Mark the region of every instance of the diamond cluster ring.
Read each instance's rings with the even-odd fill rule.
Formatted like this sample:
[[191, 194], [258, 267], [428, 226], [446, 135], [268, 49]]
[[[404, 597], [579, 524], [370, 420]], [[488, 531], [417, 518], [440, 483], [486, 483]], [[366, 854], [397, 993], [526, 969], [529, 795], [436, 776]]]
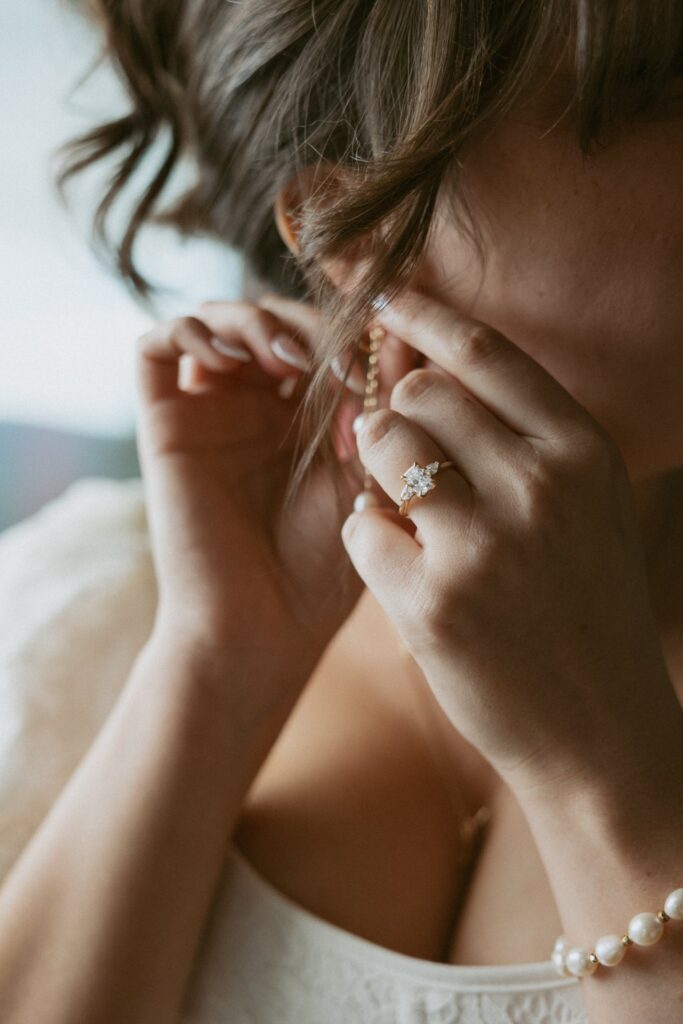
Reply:
[[440, 462], [436, 461], [423, 467], [415, 462], [400, 476], [405, 483], [400, 495], [399, 515], [407, 516], [410, 503], [412, 499], [417, 497], [422, 498], [431, 490], [435, 488], [436, 484], [433, 478], [442, 470], [453, 467], [453, 462], [449, 461]]

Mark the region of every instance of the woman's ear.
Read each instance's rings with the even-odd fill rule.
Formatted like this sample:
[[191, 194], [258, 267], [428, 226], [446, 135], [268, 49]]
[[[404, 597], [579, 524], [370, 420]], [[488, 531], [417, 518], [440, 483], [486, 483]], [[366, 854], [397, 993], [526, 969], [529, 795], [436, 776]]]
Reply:
[[274, 205], [274, 218], [279, 233], [285, 245], [295, 256], [299, 254], [300, 250], [298, 238], [300, 224], [296, 211], [301, 202], [301, 198], [295, 206], [292, 197], [292, 181], [278, 192]]
[[274, 214], [276, 225], [284, 243], [295, 256], [300, 252], [299, 240], [300, 224], [299, 212], [302, 206], [315, 195], [317, 202], [324, 204], [326, 196], [338, 190], [339, 186], [339, 169], [332, 163], [326, 161], [304, 167], [279, 190], [274, 203]]
[[[293, 177], [278, 192], [273, 207], [276, 226], [285, 245], [296, 257], [300, 252], [299, 237], [301, 225], [299, 214], [301, 207], [313, 197], [321, 206], [332, 196], [338, 196], [341, 188], [349, 187], [348, 177], [344, 178], [338, 167], [329, 161], [321, 164], [310, 165]], [[354, 257], [349, 254], [346, 258], [339, 256], [326, 260], [322, 269], [334, 286], [343, 290], [349, 290], [356, 285], [362, 273], [362, 260], [363, 244], [360, 240], [354, 245], [358, 255]]]

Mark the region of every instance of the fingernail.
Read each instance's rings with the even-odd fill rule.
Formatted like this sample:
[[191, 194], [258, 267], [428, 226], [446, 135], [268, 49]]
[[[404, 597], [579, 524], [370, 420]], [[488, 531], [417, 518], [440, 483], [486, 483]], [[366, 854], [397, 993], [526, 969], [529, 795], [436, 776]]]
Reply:
[[282, 379], [279, 383], [277, 390], [279, 397], [286, 400], [290, 399], [296, 389], [298, 381], [296, 376], [289, 376]]
[[308, 371], [311, 367], [311, 362], [307, 353], [303, 347], [291, 337], [284, 334], [276, 336], [269, 344], [274, 354], [282, 361], [302, 371]]
[[178, 386], [180, 390], [187, 391], [191, 391], [195, 375], [195, 361], [193, 357], [187, 353], [183, 353], [179, 359], [178, 370]]
[[230, 344], [225, 342], [219, 338], [214, 336], [210, 340], [210, 345], [218, 352], [226, 356], [242, 362], [247, 363], [252, 361], [252, 356], [247, 348], [236, 344]]
[[345, 380], [346, 371], [346, 367], [343, 367], [339, 357], [335, 356], [331, 362], [331, 369], [336, 378], [342, 382], [350, 390], [357, 395], [362, 396], [365, 391], [365, 379], [361, 370], [358, 364], [354, 362]]
[[380, 312], [384, 310], [387, 306], [389, 304], [389, 300], [388, 296], [384, 294], [380, 294], [373, 299], [371, 305], [372, 309], [376, 312]]

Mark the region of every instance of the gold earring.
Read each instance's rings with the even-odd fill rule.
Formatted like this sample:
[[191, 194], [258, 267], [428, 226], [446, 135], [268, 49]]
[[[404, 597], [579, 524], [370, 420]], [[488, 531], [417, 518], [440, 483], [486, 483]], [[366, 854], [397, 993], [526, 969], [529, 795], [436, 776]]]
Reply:
[[[379, 350], [386, 333], [385, 329], [378, 325], [373, 325], [369, 332], [367, 345], [361, 344], [360, 349], [368, 354], [367, 362], [362, 411], [353, 422], [353, 432], [357, 433], [366, 417], [377, 408], [379, 384]], [[377, 498], [372, 489], [373, 478], [367, 469], [364, 469], [363, 489], [354, 500], [354, 511], [361, 511], [369, 507], [377, 507], [379, 503]]]

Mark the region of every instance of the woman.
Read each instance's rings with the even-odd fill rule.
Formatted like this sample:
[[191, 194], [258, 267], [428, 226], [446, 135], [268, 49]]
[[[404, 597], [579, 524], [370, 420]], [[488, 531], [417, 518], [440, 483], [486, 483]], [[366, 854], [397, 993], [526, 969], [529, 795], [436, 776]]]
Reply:
[[[287, 1021], [575, 1021], [668, 1024], [681, 1018], [683, 699], [681, 240], [680, 10], [674, 4], [529, 3], [250, 0], [171, 3], [96, 5], [134, 104], [130, 116], [84, 140], [81, 165], [122, 146], [125, 154], [103, 215], [160, 132], [170, 147], [158, 174], [144, 192], [119, 249], [119, 268], [144, 291], [131, 257], [135, 232], [151, 216], [181, 152], [196, 161], [196, 186], [165, 215], [184, 229], [210, 230], [239, 247], [267, 287], [241, 303], [210, 302], [193, 316], [156, 328], [139, 343], [140, 447], [159, 599], [153, 628], [112, 714], [7, 880], [0, 899], [0, 996], [7, 1021]], [[207, 961], [221, 971], [221, 990], [194, 997]]]

